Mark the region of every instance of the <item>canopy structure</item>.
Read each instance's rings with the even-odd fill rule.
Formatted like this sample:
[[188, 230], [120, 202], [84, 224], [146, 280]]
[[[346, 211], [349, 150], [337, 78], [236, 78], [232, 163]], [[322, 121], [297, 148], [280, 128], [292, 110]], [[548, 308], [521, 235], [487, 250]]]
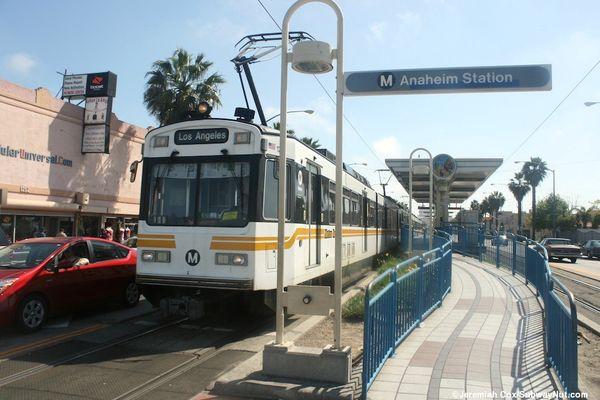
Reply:
[[[437, 155], [434, 159], [433, 197], [434, 201], [436, 225], [448, 221], [448, 209], [453, 206], [459, 206], [466, 200], [501, 166], [503, 159], [499, 158], [455, 158], [445, 155]], [[429, 158], [413, 158], [413, 199], [420, 204], [429, 203], [429, 194], [430, 180], [429, 171]], [[409, 158], [404, 159], [385, 159], [386, 164], [407, 192], [410, 192], [409, 183]], [[449, 165], [449, 171], [440, 170], [440, 164], [442, 169], [444, 165]]]

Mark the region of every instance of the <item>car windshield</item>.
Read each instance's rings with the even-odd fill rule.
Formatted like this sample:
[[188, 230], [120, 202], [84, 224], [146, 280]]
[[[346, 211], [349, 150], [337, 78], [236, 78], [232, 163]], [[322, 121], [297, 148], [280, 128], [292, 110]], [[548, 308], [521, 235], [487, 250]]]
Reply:
[[547, 245], [566, 245], [571, 244], [571, 241], [568, 239], [547, 239], [546, 242]]
[[25, 269], [32, 268], [38, 265], [44, 260], [53, 252], [62, 246], [62, 243], [16, 243], [0, 250], [0, 268], [4, 268]]
[[199, 164], [193, 163], [161, 164], [154, 165], [151, 171], [151, 176], [148, 219], [149, 223], [155, 225], [190, 226], [196, 225], [207, 226], [242, 226], [246, 224], [248, 215], [248, 206], [250, 167], [248, 162], [208, 162]]
[[600, 241], [598, 240], [593, 240], [591, 241], [590, 242], [590, 246], [593, 247], [600, 247]]

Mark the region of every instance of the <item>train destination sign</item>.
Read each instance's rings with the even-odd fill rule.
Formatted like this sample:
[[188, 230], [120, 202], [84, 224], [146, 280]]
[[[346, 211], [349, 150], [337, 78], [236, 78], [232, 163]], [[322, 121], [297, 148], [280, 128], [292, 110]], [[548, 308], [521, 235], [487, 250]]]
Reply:
[[346, 72], [344, 78], [345, 85], [344, 96], [408, 94], [443, 93], [488, 92], [523, 91], [548, 91], [552, 89], [551, 65], [522, 65], [514, 66], [470, 67], [369, 71]]
[[220, 143], [227, 142], [229, 135], [227, 128], [214, 128], [212, 129], [189, 129], [176, 131], [174, 140], [175, 144], [180, 145], [207, 144]]

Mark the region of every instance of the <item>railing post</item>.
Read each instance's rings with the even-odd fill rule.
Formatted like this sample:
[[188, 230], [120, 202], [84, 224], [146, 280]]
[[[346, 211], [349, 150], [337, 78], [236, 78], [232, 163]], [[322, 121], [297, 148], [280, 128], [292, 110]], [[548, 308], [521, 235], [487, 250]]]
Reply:
[[445, 273], [444, 274], [445, 265], [445, 261], [443, 257], [444, 252], [443, 245], [437, 250], [438, 256], [437, 268], [438, 288], [438, 293], [439, 303], [438, 308], [442, 306], [443, 296], [443, 285]]
[[528, 255], [530, 250], [529, 247], [529, 240], [527, 237], [525, 240], [525, 260], [524, 265], [525, 285], [527, 286], [529, 282], [528, 276], [529, 278], [529, 264], [528, 259], [529, 259]]
[[500, 243], [500, 236], [497, 234], [495, 238], [496, 240], [496, 267], [499, 268], [500, 268], [500, 249], [499, 251]]
[[369, 307], [370, 297], [370, 293], [367, 286], [365, 290], [364, 305], [364, 322], [363, 345], [363, 357], [362, 380], [362, 398], [365, 399], [367, 398], [366, 394], [368, 385], [371, 361], [371, 356], [370, 351], [372, 347], [370, 344], [371, 333], [370, 322]]
[[417, 284], [418, 288], [417, 307], [419, 326], [422, 322], [422, 318], [424, 314], [423, 309], [424, 304], [423, 281], [423, 267], [424, 261], [423, 257], [419, 257], [417, 262], [418, 268], [418, 279]]
[[512, 275], [515, 276], [516, 266], [517, 261], [516, 246], [516, 238], [513, 234], [512, 239]]
[[392, 354], [395, 354], [396, 335], [397, 329], [398, 301], [397, 282], [397, 272], [395, 266], [391, 273], [392, 285], [392, 308], [391, 306], [392, 313], [391, 318], [392, 322], [390, 325], [391, 332], [390, 333], [390, 339], [392, 350]]

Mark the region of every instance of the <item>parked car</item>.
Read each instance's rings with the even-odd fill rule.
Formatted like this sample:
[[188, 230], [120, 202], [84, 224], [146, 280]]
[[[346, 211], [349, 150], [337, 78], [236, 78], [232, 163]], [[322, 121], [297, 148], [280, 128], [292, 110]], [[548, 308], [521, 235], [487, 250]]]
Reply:
[[591, 258], [595, 257], [600, 258], [600, 240], [588, 240], [584, 245], [582, 249], [582, 254], [588, 256], [586, 257]]
[[0, 250], [0, 326], [15, 323], [24, 333], [38, 330], [42, 327], [48, 316], [73, 312], [89, 306], [102, 304], [114, 300], [118, 300], [127, 307], [134, 307], [139, 301], [140, 293], [135, 281], [136, 251], [114, 242], [97, 238], [78, 237], [74, 238], [42, 238], [28, 239], [14, 243]]
[[545, 238], [539, 243], [545, 247], [548, 254], [549, 260], [554, 258], [561, 259], [568, 258], [572, 263], [576, 263], [577, 259], [581, 256], [581, 249], [579, 246], [572, 244], [571, 239], [559, 238]]
[[498, 235], [493, 238], [491, 244], [494, 246], [507, 246], [509, 241], [506, 235]]

